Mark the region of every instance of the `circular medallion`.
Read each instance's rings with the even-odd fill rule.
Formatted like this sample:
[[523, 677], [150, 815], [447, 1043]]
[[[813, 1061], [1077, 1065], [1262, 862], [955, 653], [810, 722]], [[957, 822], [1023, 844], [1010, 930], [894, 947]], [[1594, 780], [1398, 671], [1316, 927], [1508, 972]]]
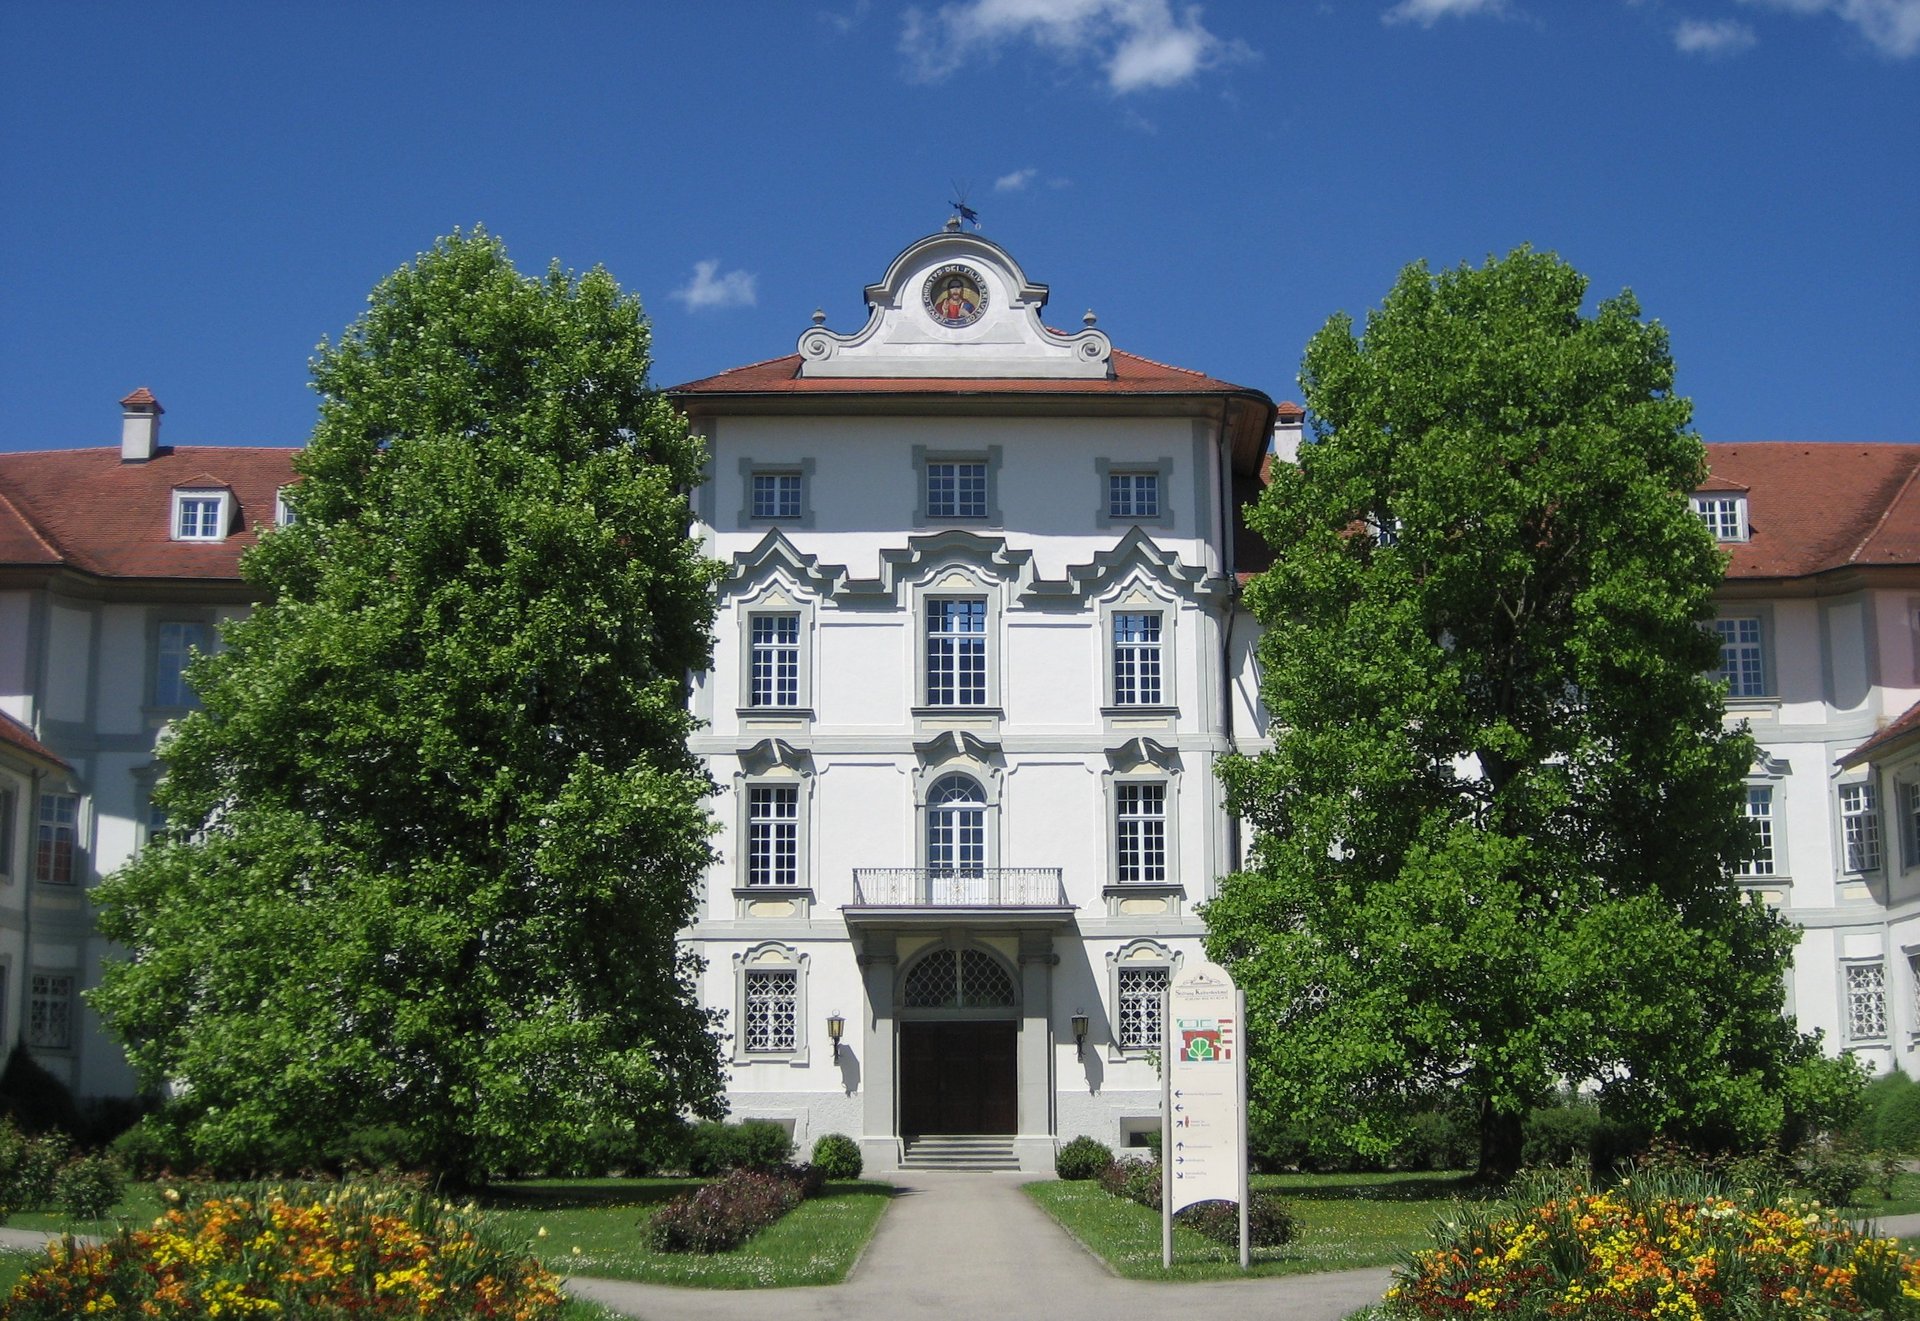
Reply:
[[939, 267], [929, 274], [923, 287], [923, 304], [932, 318], [941, 325], [956, 328], [972, 325], [980, 318], [987, 304], [986, 283], [975, 270], [963, 264], [950, 264]]

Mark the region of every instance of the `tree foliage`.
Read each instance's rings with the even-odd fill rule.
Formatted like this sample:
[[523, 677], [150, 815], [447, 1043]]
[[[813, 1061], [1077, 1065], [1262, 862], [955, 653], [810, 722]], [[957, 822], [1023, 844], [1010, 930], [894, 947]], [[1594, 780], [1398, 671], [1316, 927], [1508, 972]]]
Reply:
[[1724, 726], [1710, 618], [1724, 560], [1685, 498], [1706, 473], [1688, 402], [1675, 394], [1667, 337], [1626, 292], [1582, 314], [1586, 280], [1552, 255], [1523, 249], [1478, 268], [1408, 268], [1363, 330], [1336, 316], [1309, 343], [1302, 378], [1315, 433], [1295, 464], [1279, 463], [1250, 518], [1277, 558], [1246, 594], [1262, 624], [1262, 692], [1274, 726], [1272, 751], [1228, 763], [1229, 797], [1257, 831], [1250, 862], [1205, 910], [1211, 950], [1248, 989], [1255, 1096], [1274, 1115], [1306, 1115], [1360, 1150], [1387, 1151], [1410, 1111], [1462, 1088], [1480, 1113], [1484, 1173], [1512, 1171], [1525, 1110], [1559, 1080], [1593, 1080], [1614, 1115], [1714, 1143], [1753, 1142], [1791, 1128], [1846, 1095], [1854, 1077], [1780, 1016], [1792, 930], [1729, 879], [1756, 844], [1742, 811], [1753, 740]]
[[687, 491], [699, 481], [704, 450], [648, 380], [650, 331], [638, 304], [603, 271], [520, 276], [499, 241], [479, 231], [445, 239], [375, 288], [365, 313], [312, 364], [321, 412], [290, 500], [298, 522], [264, 534], [242, 565], [264, 602], [191, 671], [205, 707], [178, 723], [162, 747], [168, 771], [157, 792], [171, 831], [100, 889], [101, 926], [130, 956], [109, 967], [94, 1000], [149, 1083], [170, 1083], [194, 1116], [195, 1149], [220, 1165], [313, 1160], [360, 1129], [401, 1128], [421, 1164], [453, 1177], [565, 1159], [583, 1133], [681, 1111], [712, 1112], [721, 1077], [712, 1023], [694, 1000], [695, 960], [676, 943], [710, 853], [709, 778], [687, 748], [686, 676], [709, 664], [715, 569], [689, 538]]

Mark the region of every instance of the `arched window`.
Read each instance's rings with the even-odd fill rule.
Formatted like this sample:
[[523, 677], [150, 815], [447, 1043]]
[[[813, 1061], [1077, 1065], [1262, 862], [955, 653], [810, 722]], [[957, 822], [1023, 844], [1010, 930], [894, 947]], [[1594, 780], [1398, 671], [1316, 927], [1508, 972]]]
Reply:
[[929, 872], [952, 874], [980, 873], [986, 864], [985, 798], [980, 785], [966, 775], [950, 774], [937, 781], [928, 794], [926, 820], [926, 859]]
[[943, 950], [933, 952], [913, 966], [904, 977], [902, 1000], [906, 1008], [953, 1008], [1012, 1007], [1016, 1001], [1012, 979], [1004, 968], [991, 956], [977, 949]]

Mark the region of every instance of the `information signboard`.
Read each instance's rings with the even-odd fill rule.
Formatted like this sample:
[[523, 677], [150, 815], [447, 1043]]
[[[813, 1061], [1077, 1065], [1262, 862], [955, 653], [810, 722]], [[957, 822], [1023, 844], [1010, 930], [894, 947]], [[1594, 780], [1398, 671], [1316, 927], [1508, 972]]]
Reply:
[[1163, 1008], [1163, 1259], [1171, 1266], [1172, 1216], [1189, 1205], [1210, 1200], [1228, 1200], [1240, 1205], [1242, 1267], [1248, 1265], [1244, 999], [1223, 967], [1200, 962], [1170, 981]]

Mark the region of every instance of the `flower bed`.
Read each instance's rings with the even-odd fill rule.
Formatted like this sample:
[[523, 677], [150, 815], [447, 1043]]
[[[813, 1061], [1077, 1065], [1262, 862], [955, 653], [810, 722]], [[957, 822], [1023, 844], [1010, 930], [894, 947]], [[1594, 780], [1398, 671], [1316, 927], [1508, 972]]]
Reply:
[[[1157, 1162], [1145, 1162], [1113, 1159], [1097, 1177], [1101, 1187], [1109, 1193], [1158, 1212], [1162, 1205], [1162, 1166]], [[1282, 1247], [1298, 1237], [1302, 1222], [1285, 1201], [1270, 1193], [1257, 1190], [1251, 1192], [1248, 1207], [1249, 1244], [1255, 1247]], [[1176, 1213], [1175, 1222], [1214, 1241], [1234, 1245], [1239, 1243], [1239, 1210], [1236, 1202], [1221, 1200], [1193, 1204]]]
[[1866, 1237], [1814, 1203], [1760, 1204], [1700, 1188], [1680, 1188], [1644, 1180], [1597, 1194], [1574, 1188], [1512, 1213], [1481, 1213], [1452, 1228], [1441, 1246], [1416, 1254], [1385, 1297], [1384, 1314], [1396, 1318], [1458, 1317], [1486, 1313], [1522, 1319], [1576, 1317], [1667, 1318], [1692, 1321], [1789, 1316], [1920, 1317], [1920, 1261], [1893, 1240]]
[[732, 1251], [757, 1232], [775, 1223], [808, 1197], [817, 1196], [824, 1186], [824, 1176], [816, 1166], [793, 1166], [775, 1170], [737, 1169], [691, 1194], [673, 1199], [652, 1216], [648, 1226], [652, 1243], [657, 1251], [712, 1253]]
[[294, 1321], [324, 1321], [347, 1317], [547, 1321], [561, 1313], [560, 1281], [528, 1256], [496, 1241], [471, 1210], [453, 1208], [413, 1189], [341, 1186], [324, 1192], [271, 1189], [192, 1200], [166, 1213], [149, 1229], [125, 1232], [96, 1247], [82, 1247], [69, 1239], [50, 1245], [48, 1263], [19, 1280], [4, 1313], [15, 1321], [65, 1321], [77, 1317], [132, 1318], [274, 1317]]

